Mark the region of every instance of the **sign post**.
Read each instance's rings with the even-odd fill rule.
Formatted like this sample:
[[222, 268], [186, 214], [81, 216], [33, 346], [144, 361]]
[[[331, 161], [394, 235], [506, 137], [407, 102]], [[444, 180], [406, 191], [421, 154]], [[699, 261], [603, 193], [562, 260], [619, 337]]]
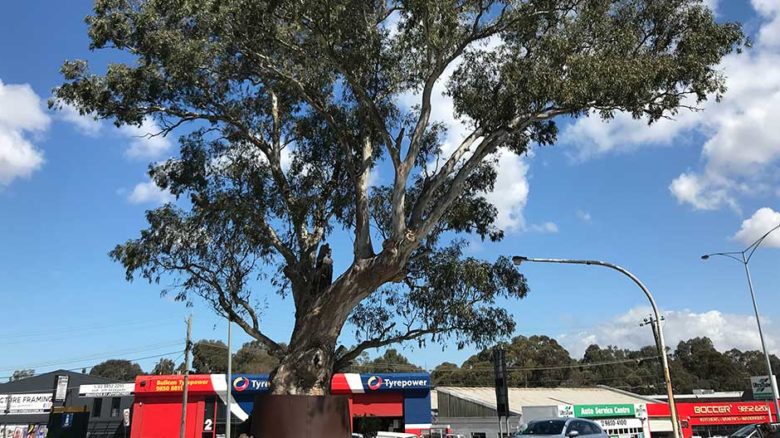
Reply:
[[123, 411], [123, 436], [126, 438], [127, 434], [127, 428], [130, 424], [130, 409], [126, 407]]
[[494, 353], [495, 386], [497, 413], [499, 425], [499, 436], [503, 436], [502, 431], [501, 417], [506, 417], [507, 435], [509, 431], [509, 422], [508, 424], [509, 411], [508, 388], [506, 372], [506, 363], [505, 352], [503, 348], [496, 348], [493, 353]]
[[776, 376], [773, 375], [771, 382], [769, 376], [755, 376], [751, 377], [751, 384], [754, 400], [773, 400], [773, 398], [778, 397], [778, 393], [773, 395], [773, 388], [777, 388], [777, 383]]
[[65, 375], [58, 375], [56, 379], [56, 384], [54, 402], [62, 401], [66, 400], [69, 378], [69, 376]]

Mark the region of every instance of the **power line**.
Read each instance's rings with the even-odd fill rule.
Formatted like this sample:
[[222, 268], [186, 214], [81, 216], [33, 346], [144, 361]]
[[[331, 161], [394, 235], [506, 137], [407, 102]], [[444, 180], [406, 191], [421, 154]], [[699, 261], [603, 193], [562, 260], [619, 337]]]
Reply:
[[[650, 360], [657, 360], [658, 356], [647, 356], [645, 357], [590, 363], [580, 363], [567, 365], [551, 366], [521, 367], [507, 367], [507, 371], [536, 371], [583, 368], [595, 367], [629, 363], [639, 363]], [[402, 368], [409, 370], [426, 371], [438, 371], [434, 369], [427, 370], [412, 364], [392, 363], [383, 362], [375, 364], [368, 364], [352, 365], [351, 368], [375, 368], [384, 366]], [[493, 372], [495, 367], [491, 366], [478, 366], [466, 368], [462, 367], [460, 368], [437, 370], [440, 372], [461, 372], [480, 371], [484, 370]]]
[[[143, 360], [163, 357], [179, 353], [179, 357], [184, 353], [180, 350], [177, 351], [174, 351], [160, 354], [141, 357], [136, 358], [126, 359], [131, 362], [135, 362]], [[73, 368], [67, 369], [62, 369], [65, 371], [77, 371], [81, 370], [85, 368], [92, 368], [100, 363], [95, 363], [95, 364]], [[35, 393], [42, 392], [39, 390], [34, 390], [32, 391], [25, 391], [13, 392], [13, 394]], [[14, 376], [0, 376], [3, 380], [12, 378]]]
[[55, 367], [81, 362], [89, 360], [105, 358], [117, 355], [128, 354], [132, 354], [156, 350], [182, 344], [181, 340], [177, 340], [158, 344], [150, 345], [140, 349], [138, 348], [121, 350], [110, 352], [101, 353], [80, 357], [68, 359], [16, 366], [11, 368], [0, 369], [0, 372], [10, 372], [21, 369], [29, 369]]
[[72, 326], [64, 328], [54, 328], [43, 331], [33, 332], [25, 331], [16, 333], [5, 333], [4, 337], [10, 339], [23, 339], [41, 337], [50, 337], [54, 335], [58, 336], [64, 334], [97, 331], [103, 331], [106, 329], [115, 328], [138, 327], [146, 328], [147, 327], [155, 327], [173, 325], [174, 321], [161, 322], [159, 321], [143, 321], [133, 320], [135, 321], [115, 322], [104, 325], [95, 325], [95, 324], [80, 326]]

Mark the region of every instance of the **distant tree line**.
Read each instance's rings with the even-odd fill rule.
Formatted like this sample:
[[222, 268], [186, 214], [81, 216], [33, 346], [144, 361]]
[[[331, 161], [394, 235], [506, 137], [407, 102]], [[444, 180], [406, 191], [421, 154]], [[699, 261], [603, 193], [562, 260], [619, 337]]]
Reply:
[[[139, 364], [130, 360], [120, 359], [110, 359], [90, 367], [89, 374], [117, 381], [133, 381], [137, 375], [148, 374], [162, 375], [184, 373], [184, 362], [178, 364], [170, 358], [161, 358], [148, 373]], [[227, 372], [227, 346], [220, 340], [201, 340], [193, 344], [191, 372], [200, 374], [223, 373]], [[233, 356], [233, 372], [240, 373], [266, 373], [271, 371], [278, 363], [258, 341], [252, 341], [244, 344]], [[30, 369], [15, 370], [8, 381], [15, 381], [34, 376], [36, 371]]]
[[[499, 345], [506, 350], [509, 385], [513, 387], [585, 387], [597, 385], [605, 385], [641, 394], [660, 394], [665, 392], [660, 362], [656, 347], [648, 346], [635, 350], [610, 346], [603, 348], [597, 345], [589, 345], [581, 359], [574, 359], [556, 340], [546, 336], [516, 336], [511, 342]], [[749, 389], [749, 376], [766, 375], [766, 365], [761, 352], [734, 349], [724, 352], [717, 351], [709, 337], [698, 337], [679, 343], [674, 351], [670, 351], [670, 366], [675, 392], [688, 393], [695, 389], [708, 389], [718, 391], [742, 391]], [[493, 347], [473, 355], [460, 366], [446, 362], [436, 367], [432, 373], [433, 383], [444, 386], [489, 386], [493, 384]], [[780, 372], [780, 360], [772, 354], [771, 360], [774, 373]]]
[[[660, 394], [665, 392], [659, 358], [656, 347], [648, 346], [635, 350], [610, 346], [589, 345], [581, 359], [572, 358], [569, 352], [554, 339], [547, 336], [517, 336], [509, 342], [485, 349], [469, 358], [459, 366], [450, 362], [444, 362], [435, 367], [431, 375], [433, 384], [441, 386], [493, 386], [493, 350], [498, 347], [505, 348], [508, 371], [508, 382], [511, 387], [582, 387], [605, 385], [641, 394]], [[766, 366], [761, 352], [734, 349], [724, 352], [717, 351], [709, 337], [698, 337], [679, 343], [669, 356], [674, 387], [677, 393], [689, 393], [695, 389], [709, 389], [717, 391], [742, 391], [749, 388], [749, 376], [766, 375]], [[412, 372], [425, 370], [394, 349], [387, 349], [383, 354], [372, 359], [365, 352], [340, 371], [357, 373]], [[202, 340], [194, 343], [191, 372], [200, 374], [223, 373], [227, 372], [227, 346], [220, 340]], [[233, 356], [233, 373], [268, 373], [279, 363], [259, 341], [252, 341], [244, 344]], [[90, 374], [120, 381], [132, 381], [137, 375], [146, 374], [138, 364], [127, 360], [112, 359], [91, 367]], [[183, 372], [185, 365], [163, 357], [152, 367], [151, 374], [174, 374]], [[34, 371], [27, 369], [14, 372], [11, 381], [34, 375]], [[780, 373], [780, 360], [772, 354], [771, 360], [774, 373]]]

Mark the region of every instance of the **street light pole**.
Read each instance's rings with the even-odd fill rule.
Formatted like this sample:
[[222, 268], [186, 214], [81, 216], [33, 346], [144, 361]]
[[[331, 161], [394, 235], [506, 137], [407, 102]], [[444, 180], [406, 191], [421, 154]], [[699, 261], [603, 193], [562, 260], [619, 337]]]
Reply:
[[[780, 228], [780, 224], [767, 232], [743, 251], [712, 253], [701, 256], [701, 260], [707, 260], [713, 256], [721, 256], [730, 258], [743, 264], [746, 275], [755, 315], [761, 344], [765, 359], [772, 392], [772, 397], [775, 409], [775, 420], [780, 422], [780, 402], [778, 399], [778, 387], [772, 370], [770, 356], [767, 349], [762, 327], [756, 298], [749, 266], [749, 262], [755, 252], [764, 240], [772, 233]], [[769, 414], [771, 420], [771, 410]]]
[[227, 354], [228, 354], [227, 361], [227, 374], [226, 378], [227, 382], [226, 397], [226, 438], [232, 438], [231, 432], [232, 420], [231, 408], [232, 400], [232, 357], [231, 334], [232, 319], [228, 315]]
[[666, 350], [665, 338], [660, 324], [661, 316], [654, 298], [652, 294], [639, 279], [627, 270], [617, 265], [606, 262], [594, 260], [558, 259], [542, 258], [532, 258], [520, 256], [513, 256], [512, 260], [514, 264], [519, 266], [523, 262], [572, 264], [595, 265], [610, 268], [619, 272], [627, 276], [642, 290], [649, 301], [655, 318], [653, 322], [654, 327], [658, 334], [658, 346], [661, 351], [661, 358], [666, 386], [669, 407], [672, 421], [673, 433], [675, 438], [682, 438], [673, 390], [670, 372]]

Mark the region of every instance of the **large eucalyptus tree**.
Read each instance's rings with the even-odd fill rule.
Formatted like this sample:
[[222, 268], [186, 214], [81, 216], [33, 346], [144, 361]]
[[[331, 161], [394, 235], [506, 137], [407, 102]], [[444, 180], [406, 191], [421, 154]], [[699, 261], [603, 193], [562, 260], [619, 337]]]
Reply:
[[[716, 67], [724, 56], [745, 44], [740, 25], [716, 22], [713, 13], [696, 0], [97, 0], [87, 20], [92, 49], [114, 49], [120, 61], [95, 74], [84, 60], [67, 61], [61, 69], [65, 79], [51, 105], [73, 104], [83, 113], [133, 126], [153, 118], [161, 128], [159, 135], [180, 135], [180, 155], [149, 168], [155, 183], [176, 195], [179, 201], [148, 212], [148, 226], [139, 237], [116, 247], [111, 255], [125, 266], [128, 276], [172, 283], [179, 300], [199, 295], [238, 324], [281, 361], [272, 378], [275, 393], [314, 394], [327, 392], [332, 371], [345, 367], [365, 350], [407, 340], [484, 344], [511, 333], [515, 324], [496, 299], [524, 297], [527, 283], [504, 257], [488, 263], [463, 254], [463, 232], [498, 241], [504, 234], [495, 226], [496, 208], [483, 197], [496, 183], [496, 154], [503, 150], [522, 155], [531, 144], [551, 145], [556, 141], [556, 117], [610, 117], [619, 110], [652, 122], [724, 92], [724, 79]], [[295, 328], [285, 346], [263, 331], [257, 299], [275, 291], [293, 299]], [[457, 145], [443, 149], [444, 128], [432, 121], [434, 85], [444, 80], [458, 117], [467, 122], [471, 132]], [[352, 249], [347, 268], [334, 274], [330, 245], [347, 231]], [[371, 189], [368, 175], [377, 164], [392, 169], [392, 183]], [[347, 322], [355, 326], [359, 343], [350, 347], [336, 345]], [[416, 105], [401, 105], [399, 95], [416, 97]]]

